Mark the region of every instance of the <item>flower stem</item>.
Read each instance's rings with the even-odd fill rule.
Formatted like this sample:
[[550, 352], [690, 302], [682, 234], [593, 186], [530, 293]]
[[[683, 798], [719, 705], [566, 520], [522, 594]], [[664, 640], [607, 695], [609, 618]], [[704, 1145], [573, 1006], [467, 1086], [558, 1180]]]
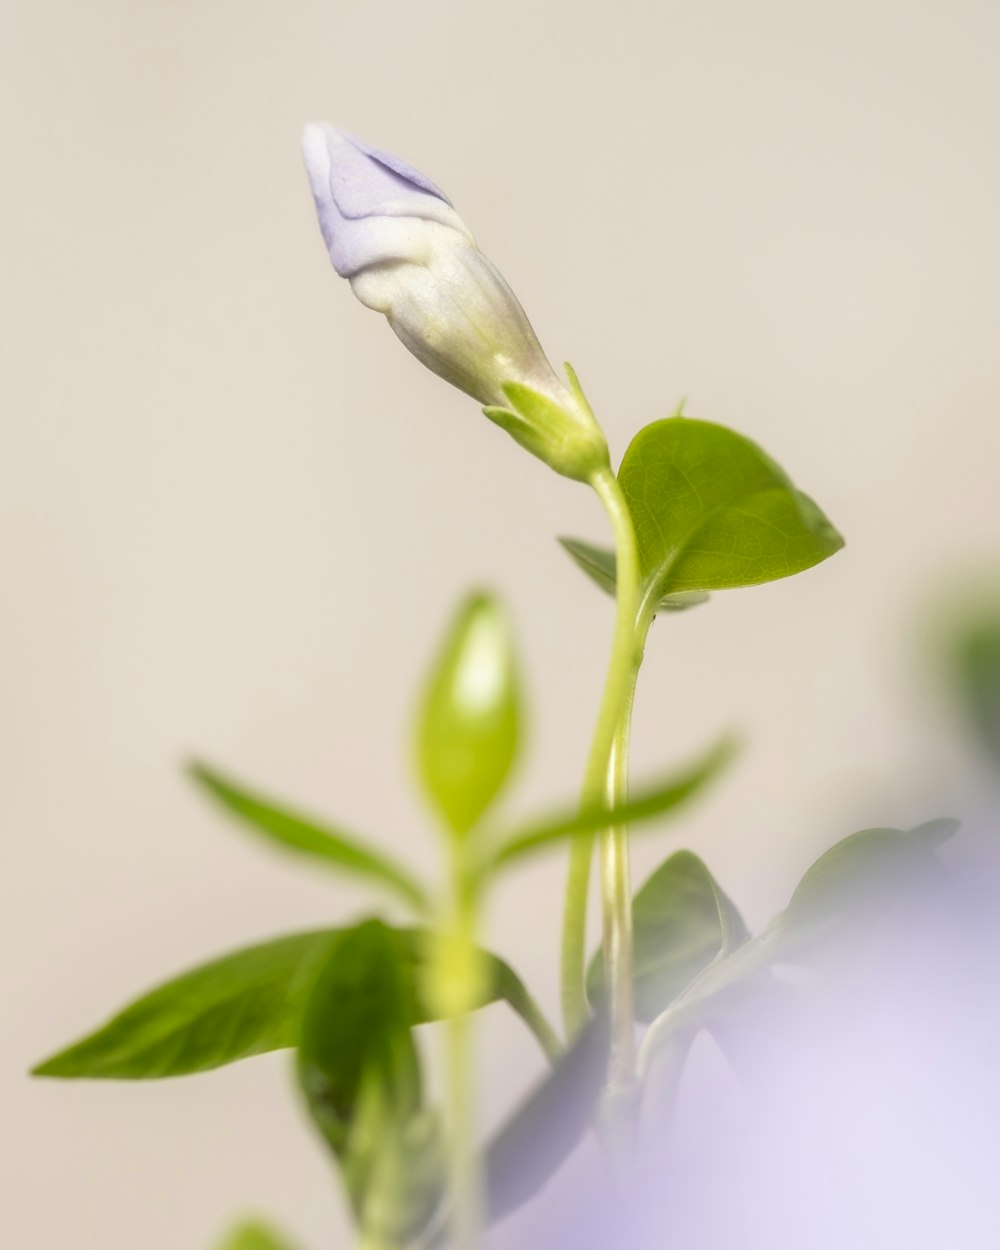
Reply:
[[[588, 806], [601, 802], [617, 806], [625, 797], [630, 712], [641, 648], [637, 647], [636, 634], [639, 600], [638, 554], [631, 516], [617, 479], [608, 467], [596, 472], [590, 481], [606, 510], [614, 533], [616, 553], [616, 620], [606, 681], [584, 780], [582, 802]], [[600, 834], [605, 972], [611, 1019], [610, 1092], [629, 1089], [634, 1080], [633, 956], [627, 830], [609, 829]], [[562, 999], [566, 1031], [571, 1037], [584, 1023], [587, 1013], [585, 983], [586, 912], [594, 838], [581, 836], [572, 845], [563, 924], [562, 973]]]

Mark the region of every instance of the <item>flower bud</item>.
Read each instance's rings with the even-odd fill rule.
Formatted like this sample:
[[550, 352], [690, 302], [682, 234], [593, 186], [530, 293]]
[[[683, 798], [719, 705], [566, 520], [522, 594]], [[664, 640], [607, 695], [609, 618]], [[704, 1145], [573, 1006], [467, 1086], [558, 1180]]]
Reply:
[[569, 386], [552, 369], [519, 302], [499, 272], [477, 246], [469, 230], [446, 196], [427, 178], [392, 155], [382, 153], [326, 125], [309, 125], [304, 134], [303, 151], [321, 228], [334, 267], [365, 305], [384, 314], [403, 344], [430, 369], [480, 402], [489, 417], [560, 473], [584, 480], [609, 462], [605, 440], [572, 374]]

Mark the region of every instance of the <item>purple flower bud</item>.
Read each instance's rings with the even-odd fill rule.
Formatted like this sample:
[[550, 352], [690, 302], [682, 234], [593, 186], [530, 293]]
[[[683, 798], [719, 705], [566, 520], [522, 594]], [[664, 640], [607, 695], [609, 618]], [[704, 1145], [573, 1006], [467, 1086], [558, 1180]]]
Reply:
[[302, 147], [322, 233], [337, 274], [348, 279], [361, 303], [384, 314], [405, 346], [430, 369], [483, 404], [490, 417], [559, 472], [586, 478], [607, 455], [603, 436], [577, 386], [568, 386], [551, 368], [519, 302], [499, 272], [477, 247], [470, 231], [439, 187], [403, 162], [323, 124], [308, 126]]

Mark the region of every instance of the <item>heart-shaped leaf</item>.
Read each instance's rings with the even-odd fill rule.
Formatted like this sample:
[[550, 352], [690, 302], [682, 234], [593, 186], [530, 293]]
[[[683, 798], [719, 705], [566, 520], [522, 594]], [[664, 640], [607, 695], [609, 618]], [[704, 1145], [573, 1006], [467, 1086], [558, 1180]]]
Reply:
[[636, 435], [623, 458], [618, 477], [633, 517], [647, 600], [659, 601], [664, 595], [748, 586], [792, 575], [819, 563], [843, 546], [843, 540], [812, 500], [795, 488], [782, 470], [756, 444], [723, 426], [683, 417], [673, 417], [650, 424]]
[[420, 775], [430, 798], [452, 833], [464, 836], [491, 805], [509, 775], [516, 756], [520, 734], [521, 700], [513, 638], [506, 614], [496, 600], [485, 594], [472, 595], [459, 610], [432, 670], [418, 719], [417, 750]]
[[[303, 1008], [319, 971], [340, 946], [345, 930], [325, 929], [278, 938], [216, 959], [165, 983], [127, 1006], [104, 1026], [34, 1068], [34, 1075], [65, 1078], [110, 1079], [154, 1079], [202, 1072], [255, 1055], [298, 1045]], [[558, 1052], [559, 1044], [535, 1002], [512, 968], [494, 955], [482, 951], [486, 983], [482, 1005], [503, 999], [525, 1021], [549, 1057]], [[427, 929], [399, 929], [396, 939], [409, 960], [413, 982], [419, 987], [432, 940]], [[436, 1018], [418, 993], [412, 1025]]]
[[[642, 1023], [651, 1023], [691, 982], [695, 976], [720, 955], [726, 955], [750, 936], [734, 904], [722, 891], [703, 862], [691, 852], [683, 849], [667, 858], [636, 893], [633, 902], [633, 917], [636, 1017]], [[599, 951], [592, 960], [588, 972], [588, 995], [592, 1002], [600, 1000], [604, 985], [603, 959]]]

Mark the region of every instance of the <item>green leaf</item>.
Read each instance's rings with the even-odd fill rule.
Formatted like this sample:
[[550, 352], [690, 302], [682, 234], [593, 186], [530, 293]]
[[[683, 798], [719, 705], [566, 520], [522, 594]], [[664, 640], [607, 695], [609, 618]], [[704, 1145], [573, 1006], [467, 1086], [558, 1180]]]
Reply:
[[612, 810], [600, 804], [580, 811], [557, 815], [527, 826], [498, 840], [498, 845], [487, 856], [480, 871], [486, 874], [568, 837], [594, 833], [610, 827], [636, 824], [673, 812], [712, 782], [733, 759], [738, 749], [738, 742], [732, 737], [722, 740], [693, 764], [643, 791], [639, 791], [624, 804]]
[[372, 1244], [398, 1244], [427, 1223], [440, 1197], [442, 1165], [440, 1129], [436, 1117], [424, 1109], [420, 1060], [410, 1028], [419, 1011], [410, 948], [404, 935], [373, 919], [347, 931], [316, 979], [305, 1010], [298, 1053], [298, 1074], [312, 1117], [340, 1162], [345, 1184], [357, 1220]]
[[251, 1056], [296, 1045], [302, 1008], [314, 979], [340, 935], [338, 930], [321, 930], [284, 937], [230, 954], [186, 973], [139, 998], [101, 1028], [34, 1068], [34, 1075], [69, 1078], [153, 1079], [201, 1072]]
[[428, 911], [428, 900], [423, 887], [407, 870], [387, 856], [372, 849], [362, 839], [328, 827], [313, 819], [294, 812], [241, 786], [203, 763], [195, 762], [190, 767], [190, 774], [201, 787], [248, 828], [287, 850], [300, 853], [343, 872], [366, 878], [387, 886], [410, 905], [422, 913]]
[[[616, 593], [616, 557], [613, 550], [594, 546], [581, 540], [561, 536], [558, 541], [580, 568], [604, 591], [614, 597]], [[707, 602], [710, 596], [702, 591], [664, 595], [659, 601], [656, 610], [671, 612], [683, 611]]]
[[[640, 1070], [647, 1075], [660, 1051], [671, 1046], [680, 1031], [712, 1023], [736, 986], [747, 986], [773, 963], [798, 963], [820, 944], [843, 938], [857, 921], [880, 910], [886, 902], [913, 885], [923, 887], [938, 876], [941, 866], [933, 852], [958, 829], [958, 821], [934, 820], [909, 831], [880, 827], [855, 833], [828, 850], [804, 875], [784, 912], [779, 913], [764, 932], [734, 947], [730, 952], [706, 965], [652, 1023], [641, 1046]], [[756, 988], [772, 995], [772, 987], [761, 981]]]
[[[275, 939], [216, 959], [161, 985], [130, 1004], [104, 1026], [35, 1067], [34, 1076], [89, 1079], [156, 1079], [202, 1072], [255, 1055], [297, 1045], [304, 1006], [319, 971], [337, 948], [345, 930], [325, 929]], [[558, 1042], [534, 1001], [512, 968], [496, 956], [482, 951], [487, 985], [480, 1006], [504, 999], [531, 1029], [548, 1056], [558, 1052]], [[401, 929], [396, 931], [408, 955], [415, 983], [419, 985], [429, 954], [431, 935], [427, 929]], [[428, 1003], [418, 996], [414, 1025], [436, 1018]]]
[[785, 953], [831, 935], [873, 904], [878, 904], [894, 887], [901, 887], [914, 880], [927, 880], [927, 872], [935, 870], [934, 850], [957, 830], [959, 823], [951, 820], [934, 820], [909, 831], [891, 828], [876, 828], [860, 831], [837, 843], [816, 861], [803, 877], [784, 912], [773, 923], [769, 932], [770, 942]]
[[[674, 1000], [709, 963], [746, 941], [750, 935], [734, 904], [722, 891], [703, 862], [691, 852], [684, 849], [670, 856], [648, 879], [633, 898], [636, 1016], [640, 1022], [649, 1024]], [[592, 960], [588, 972], [588, 996], [592, 1002], [600, 1001], [604, 987], [603, 959], [599, 951]]]
[[295, 1250], [291, 1242], [280, 1236], [266, 1224], [255, 1221], [240, 1223], [219, 1245], [219, 1250]]
[[786, 475], [756, 444], [721, 425], [676, 416], [648, 425], [636, 435], [626, 452], [618, 476], [633, 517], [647, 597], [748, 586], [796, 574], [824, 560], [844, 545], [841, 537], [811, 499], [794, 488]]
[[989, 761], [995, 766], [1000, 766], [1000, 608], [993, 612], [981, 612], [962, 623], [955, 636], [952, 648], [952, 667], [966, 715], [978, 743]]
[[468, 597], [454, 620], [430, 676], [418, 721], [417, 748], [420, 775], [431, 800], [453, 834], [464, 836], [488, 809], [505, 783], [516, 757], [520, 733], [521, 700], [513, 640], [507, 616], [497, 601], [484, 593]]

